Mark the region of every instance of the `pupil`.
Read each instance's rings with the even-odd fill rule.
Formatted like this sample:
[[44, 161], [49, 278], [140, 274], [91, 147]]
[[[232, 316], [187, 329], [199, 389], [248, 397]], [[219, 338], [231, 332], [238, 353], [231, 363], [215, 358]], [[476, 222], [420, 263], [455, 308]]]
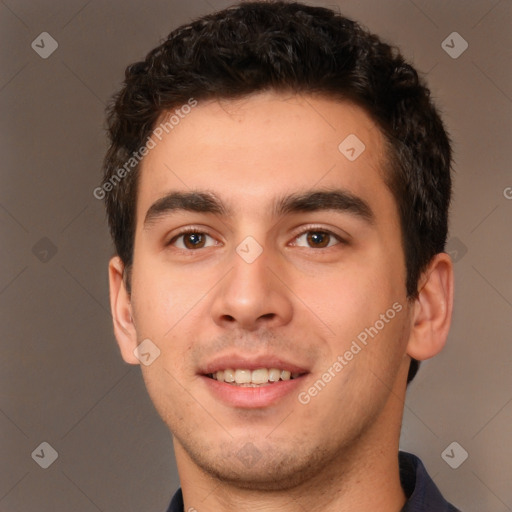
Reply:
[[328, 244], [328, 236], [326, 233], [320, 232], [311, 232], [308, 236], [308, 242], [313, 245], [324, 247]]
[[203, 241], [203, 238], [201, 234], [197, 233], [191, 233], [185, 238], [186, 244], [187, 246], [192, 247], [197, 247], [201, 245]]

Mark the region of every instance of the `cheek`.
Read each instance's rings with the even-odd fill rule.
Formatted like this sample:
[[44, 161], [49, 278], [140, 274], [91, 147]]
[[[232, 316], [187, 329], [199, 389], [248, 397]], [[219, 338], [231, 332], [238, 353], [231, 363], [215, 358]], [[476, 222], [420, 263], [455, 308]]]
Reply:
[[162, 358], [158, 358], [152, 365], [147, 367], [141, 366], [143, 377], [147, 391], [156, 409], [166, 424], [175, 427], [180, 423], [186, 424], [188, 422], [183, 422], [183, 418], [190, 417], [189, 409], [191, 404], [186, 400], [183, 392], [183, 388], [178, 382], [178, 380], [171, 377], [172, 370], [167, 361], [162, 362]]
[[[362, 261], [316, 280], [306, 282], [298, 293], [302, 297], [307, 297], [307, 306], [323, 324], [328, 326], [329, 331], [326, 337], [330, 361], [334, 362], [338, 356], [345, 356], [351, 368], [346, 374], [355, 371], [359, 379], [366, 379], [374, 373], [380, 375], [381, 370], [386, 375], [394, 372], [394, 368], [398, 365], [405, 350], [407, 334], [404, 330], [407, 322], [405, 287], [402, 276], [398, 285], [396, 275], [400, 275], [400, 269], [376, 257], [374, 262]], [[312, 320], [317, 320], [309, 315]]]
[[297, 282], [296, 287], [307, 306], [336, 331], [341, 332], [350, 332], [354, 334], [377, 321], [396, 301], [401, 302], [404, 298], [393, 280], [393, 271], [387, 272], [381, 270], [385, 265], [380, 262], [373, 266], [364, 264], [348, 266], [344, 268], [337, 269], [319, 279], [309, 279], [301, 284]]
[[139, 335], [158, 338], [168, 338], [177, 325], [187, 321], [197, 308], [203, 298], [211, 287], [210, 282], [183, 268], [172, 269], [167, 265], [154, 260], [145, 262], [142, 258], [133, 266], [132, 293], [132, 300], [137, 329]]

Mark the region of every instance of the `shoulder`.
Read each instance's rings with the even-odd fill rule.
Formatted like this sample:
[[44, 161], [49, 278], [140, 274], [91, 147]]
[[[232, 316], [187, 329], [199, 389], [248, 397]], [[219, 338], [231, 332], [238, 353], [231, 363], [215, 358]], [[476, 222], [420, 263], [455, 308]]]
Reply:
[[173, 496], [171, 502], [169, 506], [165, 512], [184, 512], [184, 506], [181, 488], [179, 488]]
[[421, 460], [415, 455], [405, 452], [399, 451], [400, 480], [405, 493], [408, 499], [404, 507], [401, 512], [429, 512], [434, 510], [437, 512], [460, 512], [457, 508], [445, 500], [441, 493], [429, 475]]

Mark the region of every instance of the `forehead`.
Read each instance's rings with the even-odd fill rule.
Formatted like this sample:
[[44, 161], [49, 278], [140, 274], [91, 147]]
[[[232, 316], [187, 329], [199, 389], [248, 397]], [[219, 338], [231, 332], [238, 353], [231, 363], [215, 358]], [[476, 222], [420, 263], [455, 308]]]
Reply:
[[173, 191], [208, 190], [223, 198], [232, 211], [240, 211], [253, 205], [264, 211], [266, 202], [284, 194], [316, 188], [343, 188], [358, 196], [368, 196], [388, 193], [383, 177], [387, 159], [382, 134], [376, 125], [362, 109], [350, 103], [306, 95], [288, 95], [268, 92], [256, 94], [239, 100], [218, 100], [201, 103], [190, 109], [184, 109], [174, 116], [172, 125], [152, 135], [154, 146], [143, 159], [139, 180], [137, 218], [138, 225], [150, 206], [157, 200]]

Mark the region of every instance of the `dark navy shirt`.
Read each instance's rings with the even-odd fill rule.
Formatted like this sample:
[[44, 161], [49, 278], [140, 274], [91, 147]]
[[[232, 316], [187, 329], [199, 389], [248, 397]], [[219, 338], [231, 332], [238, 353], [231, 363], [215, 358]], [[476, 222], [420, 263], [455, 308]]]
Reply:
[[[400, 512], [460, 512], [456, 508], [445, 500], [428, 474], [420, 459], [414, 455], [404, 452], [399, 452], [399, 463], [401, 484], [408, 499], [406, 503]], [[184, 512], [184, 506], [181, 489], [178, 490], [173, 497], [167, 512]]]

